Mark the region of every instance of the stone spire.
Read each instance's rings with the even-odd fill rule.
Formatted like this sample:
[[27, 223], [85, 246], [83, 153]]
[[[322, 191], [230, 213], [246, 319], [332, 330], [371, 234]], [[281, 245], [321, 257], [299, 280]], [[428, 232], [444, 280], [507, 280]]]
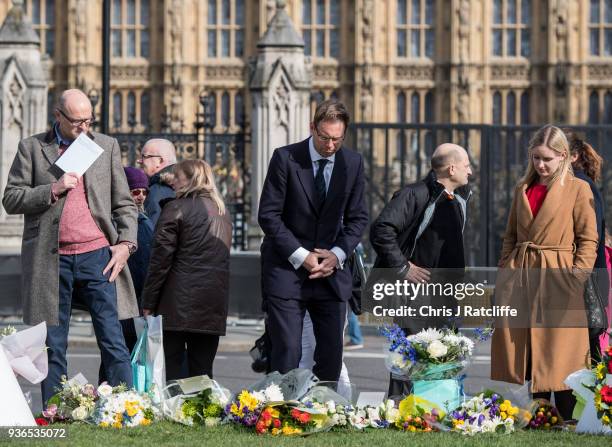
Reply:
[[267, 30], [256, 46], [259, 48], [272, 47], [304, 47], [304, 42], [300, 34], [296, 31], [290, 18], [285, 10], [286, 0], [276, 0], [276, 13], [270, 21]]
[[13, 0], [13, 5], [8, 12], [4, 22], [0, 28], [0, 43], [7, 44], [31, 44], [40, 45], [40, 41], [38, 35], [34, 30], [23, 9], [23, 0]]

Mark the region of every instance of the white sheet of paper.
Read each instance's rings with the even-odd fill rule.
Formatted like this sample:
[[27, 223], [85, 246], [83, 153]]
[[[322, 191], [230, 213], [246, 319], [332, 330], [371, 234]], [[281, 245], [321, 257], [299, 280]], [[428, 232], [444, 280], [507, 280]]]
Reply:
[[56, 162], [55, 164], [65, 172], [72, 172], [77, 173], [80, 178], [94, 162], [104, 151], [100, 146], [88, 137], [85, 133], [81, 133], [79, 136], [68, 148]]
[[356, 406], [360, 407], [368, 405], [371, 406], [376, 407], [381, 404], [384, 400], [385, 396], [385, 392], [360, 392], [356, 405]]

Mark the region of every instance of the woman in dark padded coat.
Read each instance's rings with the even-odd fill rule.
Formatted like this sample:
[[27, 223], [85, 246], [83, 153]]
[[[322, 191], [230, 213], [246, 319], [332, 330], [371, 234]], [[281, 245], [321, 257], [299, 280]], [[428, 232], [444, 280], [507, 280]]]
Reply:
[[142, 296], [144, 314], [162, 315], [166, 374], [168, 380], [182, 378], [181, 369], [186, 349], [188, 364], [188, 376], [213, 375], [213, 363], [217, 350], [220, 336], [225, 335], [229, 293], [229, 260], [232, 231], [232, 224], [216, 186], [211, 168], [206, 162], [199, 160], [186, 160], [175, 165], [173, 186], [177, 197], [165, 203], [156, 226], [149, 267]]

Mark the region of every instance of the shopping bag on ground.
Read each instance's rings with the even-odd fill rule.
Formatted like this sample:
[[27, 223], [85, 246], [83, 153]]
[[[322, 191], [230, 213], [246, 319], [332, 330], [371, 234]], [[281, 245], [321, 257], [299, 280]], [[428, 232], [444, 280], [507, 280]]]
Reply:
[[147, 391], [147, 375], [149, 386], [151, 382], [151, 370], [147, 371], [147, 344], [146, 342], [148, 333], [148, 329], [145, 322], [145, 326], [138, 336], [137, 342], [131, 356], [131, 363], [133, 379], [133, 387], [139, 392], [143, 392]]
[[[163, 334], [162, 315], [135, 318], [134, 320], [138, 341], [133, 353], [133, 358], [138, 348], [142, 335], [142, 345], [139, 350], [145, 350], [145, 356], [144, 381], [145, 379], [144, 391], [151, 393], [155, 403], [161, 402], [162, 398], [162, 390], [166, 387], [165, 370], [165, 360], [163, 346]], [[134, 386], [136, 386], [136, 377], [135, 375]]]

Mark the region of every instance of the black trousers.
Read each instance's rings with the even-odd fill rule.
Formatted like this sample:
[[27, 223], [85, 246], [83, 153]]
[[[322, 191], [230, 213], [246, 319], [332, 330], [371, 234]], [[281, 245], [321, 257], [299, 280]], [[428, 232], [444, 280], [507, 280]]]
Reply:
[[314, 355], [314, 362], [313, 373], [322, 381], [337, 381], [342, 367], [343, 333], [346, 316], [346, 303], [333, 298], [327, 299], [287, 299], [271, 296], [267, 296], [266, 300], [268, 323], [267, 328], [271, 344], [270, 357], [271, 370], [285, 373], [298, 367], [301, 356], [302, 329], [305, 312], [308, 311], [312, 320], [316, 344]]
[[[164, 331], [163, 336], [163, 340], [166, 368], [166, 380], [173, 380], [202, 375], [207, 375], [213, 379], [213, 363], [217, 352], [219, 341], [219, 336], [207, 334], [181, 331]], [[182, 368], [186, 351], [188, 370], [187, 372]]]

